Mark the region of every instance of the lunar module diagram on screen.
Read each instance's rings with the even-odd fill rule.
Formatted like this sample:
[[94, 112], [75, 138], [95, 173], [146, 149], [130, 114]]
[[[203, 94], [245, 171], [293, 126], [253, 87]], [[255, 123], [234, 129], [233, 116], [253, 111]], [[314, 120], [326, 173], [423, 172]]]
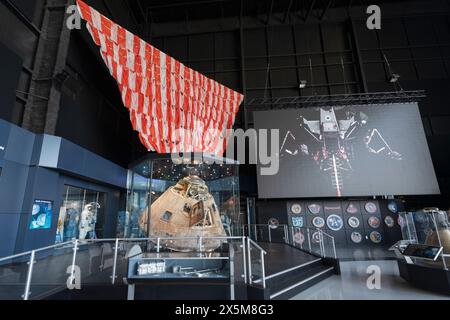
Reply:
[[[300, 131], [289, 130], [284, 137], [281, 145], [280, 152], [280, 157], [307, 157], [313, 161], [318, 166], [323, 174], [329, 175], [331, 185], [336, 192], [336, 196], [341, 197], [344, 189], [344, 177], [351, 174], [353, 170], [352, 162], [357, 158], [357, 152], [355, 146], [363, 142], [366, 151], [372, 154], [389, 159], [393, 161], [402, 161], [402, 155], [398, 152], [392, 149], [380, 130], [376, 128], [370, 127], [370, 120], [368, 116], [361, 112], [353, 112], [349, 111], [341, 112], [343, 118], [339, 120], [336, 114], [337, 110], [343, 109], [343, 107], [333, 107], [331, 108], [320, 108], [320, 118], [316, 120], [306, 118], [302, 116], [298, 116]], [[310, 142], [301, 141], [301, 137], [304, 131], [313, 138]], [[363, 130], [367, 130], [365, 134]]]

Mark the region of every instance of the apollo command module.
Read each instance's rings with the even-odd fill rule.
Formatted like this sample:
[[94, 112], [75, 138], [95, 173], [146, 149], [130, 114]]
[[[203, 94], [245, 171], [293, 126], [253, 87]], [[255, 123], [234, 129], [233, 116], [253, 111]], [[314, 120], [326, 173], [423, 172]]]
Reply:
[[[213, 251], [222, 245], [222, 239], [207, 239], [211, 237], [225, 237], [226, 233], [220, 216], [219, 209], [204, 180], [199, 177], [194, 175], [190, 175], [180, 180], [176, 185], [169, 188], [150, 206], [150, 225], [148, 225], [148, 207], [141, 215], [139, 223], [142, 230], [148, 231], [149, 238], [181, 238], [179, 239], [164, 239], [160, 240], [160, 245], [175, 251], [186, 252], [191, 252], [200, 251], [204, 252]], [[202, 239], [200, 246], [200, 238]]]

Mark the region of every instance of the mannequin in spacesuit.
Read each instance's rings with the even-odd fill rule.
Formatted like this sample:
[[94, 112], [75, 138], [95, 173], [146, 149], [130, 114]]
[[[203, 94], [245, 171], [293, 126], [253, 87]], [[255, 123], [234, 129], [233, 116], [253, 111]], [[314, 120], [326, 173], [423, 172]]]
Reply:
[[97, 239], [95, 230], [97, 219], [97, 211], [101, 206], [97, 203], [93, 202], [86, 205], [85, 206], [81, 214], [81, 218], [79, 226], [79, 239], [84, 240], [89, 235], [89, 239]]

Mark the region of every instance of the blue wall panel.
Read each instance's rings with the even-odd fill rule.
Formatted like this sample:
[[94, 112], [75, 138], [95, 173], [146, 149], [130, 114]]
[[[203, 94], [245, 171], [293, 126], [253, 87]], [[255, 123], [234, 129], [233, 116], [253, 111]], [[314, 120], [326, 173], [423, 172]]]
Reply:
[[15, 246], [15, 242], [18, 230], [20, 217], [17, 213], [12, 214], [6, 213], [0, 213], [0, 257], [8, 256], [14, 254]]
[[29, 167], [13, 162], [5, 161], [1, 176], [0, 177], [0, 213], [20, 213], [24, 197], [25, 189], [27, 182], [29, 170]]

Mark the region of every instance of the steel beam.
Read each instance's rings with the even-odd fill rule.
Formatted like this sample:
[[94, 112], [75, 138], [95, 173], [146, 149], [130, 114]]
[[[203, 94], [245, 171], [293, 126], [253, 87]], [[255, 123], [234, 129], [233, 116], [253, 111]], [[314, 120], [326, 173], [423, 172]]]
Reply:
[[207, 1], [194, 1], [186, 2], [172, 3], [160, 5], [149, 6], [148, 9], [151, 10], [167, 9], [181, 7], [204, 5], [210, 4], [221, 3], [229, 1], [233, 1], [231, 0], [211, 0]]
[[41, 31], [32, 21], [30, 21], [28, 17], [24, 15], [20, 9], [10, 0], [0, 0], [0, 2], [4, 4], [11, 12], [29, 28], [34, 34], [38, 36], [40, 35]]
[[356, 33], [356, 28], [355, 23], [353, 19], [350, 20], [350, 25], [351, 33], [353, 40], [354, 50], [353, 50], [356, 55], [357, 62], [360, 79], [360, 80], [364, 94], [368, 92], [368, 88], [366, 76], [362, 58], [358, 37]]
[[[23, 116], [22, 127], [35, 133], [40, 133], [55, 134], [60, 106], [61, 88], [68, 75], [65, 71], [70, 40], [71, 31], [65, 26], [66, 12], [66, 6], [73, 2], [70, 0], [54, 0], [47, 2], [44, 11], [44, 16], [33, 68], [33, 72]], [[42, 99], [41, 97], [47, 98], [48, 100]]]
[[266, 109], [277, 108], [275, 109], [290, 108], [321, 107], [328, 106], [339, 106], [352, 104], [357, 105], [367, 105], [372, 104], [374, 105], [396, 103], [415, 102], [419, 102], [427, 96], [424, 90], [417, 90], [413, 91], [403, 91], [387, 92], [367, 93], [351, 94], [329, 95], [320, 95], [300, 97], [262, 98], [254, 98], [246, 104], [257, 110], [262, 109]]
[[269, 10], [267, 15], [266, 24], [267, 26], [270, 22], [270, 19], [273, 12], [274, 2], [274, 0], [269, 0], [271, 1], [270, 4]]
[[333, 0], [329, 0], [325, 8], [322, 13], [321, 18], [320, 16], [320, 20], [323, 20], [326, 15], [327, 14], [329, 9], [330, 9], [333, 2]]
[[293, 0], [290, 0], [288, 6], [283, 20], [283, 24], [286, 23], [287, 20], [289, 16], [290, 12], [291, 9], [293, 4]]
[[316, 0], [312, 0], [311, 4], [305, 17], [304, 20], [306, 22], [313, 11], [314, 9], [315, 3], [316, 5]]

